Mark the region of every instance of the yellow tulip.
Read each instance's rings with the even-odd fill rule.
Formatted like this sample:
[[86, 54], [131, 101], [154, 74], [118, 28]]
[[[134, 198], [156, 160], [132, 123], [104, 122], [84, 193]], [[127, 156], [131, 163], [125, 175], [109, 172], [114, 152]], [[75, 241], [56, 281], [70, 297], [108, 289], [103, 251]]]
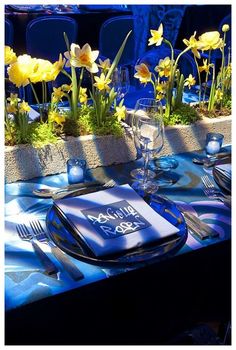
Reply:
[[96, 82], [95, 84], [94, 82], [94, 86], [99, 90], [101, 91], [105, 90], [108, 91], [110, 90], [110, 86], [109, 88], [108, 84], [111, 83], [111, 79], [106, 79], [105, 75], [104, 74], [103, 72], [100, 76], [101, 77], [95, 76], [94, 78]]
[[60, 53], [58, 61], [54, 62], [52, 66], [51, 76], [51, 80], [54, 81], [63, 68], [65, 64], [65, 62], [66, 60], [62, 58], [62, 56]]
[[165, 59], [160, 59], [159, 62], [158, 66], [155, 67], [155, 71], [158, 72], [160, 77], [169, 77], [171, 73], [171, 59], [168, 57], [163, 58]]
[[64, 54], [67, 60], [66, 66], [81, 67], [85, 67], [89, 72], [93, 73], [97, 73], [98, 71], [98, 67], [95, 61], [97, 59], [99, 52], [98, 50], [92, 51], [90, 45], [86, 43], [80, 50], [80, 46], [75, 44], [71, 44], [71, 48], [70, 52], [65, 52]]
[[30, 111], [30, 107], [27, 102], [26, 103], [23, 99], [22, 103], [19, 104], [19, 113], [28, 113]]
[[5, 65], [8, 65], [13, 63], [16, 62], [17, 58], [16, 55], [10, 46], [5, 46]]
[[183, 41], [186, 46], [191, 48], [192, 52], [193, 53], [195, 57], [200, 58], [201, 56], [198, 50], [200, 50], [202, 46], [202, 44], [195, 38], [196, 34], [196, 30], [192, 36], [191, 36], [189, 40], [185, 39], [183, 39]]
[[36, 63], [34, 67], [34, 71], [30, 74], [29, 78], [32, 83], [42, 82], [43, 81], [48, 82], [53, 80], [52, 74], [53, 72], [53, 66], [51, 62], [47, 60], [41, 59], [36, 59]]
[[221, 37], [220, 39], [220, 33], [217, 31], [210, 31], [212, 32], [207, 32], [203, 34], [199, 37], [199, 41], [201, 45], [201, 50], [204, 51], [218, 49], [223, 47], [223, 41]]
[[226, 32], [229, 31], [230, 28], [228, 24], [224, 24], [222, 27], [222, 32]]
[[25, 54], [23, 55], [18, 56], [17, 61], [10, 65], [7, 70], [9, 78], [10, 81], [15, 84], [18, 88], [22, 86], [26, 86], [29, 82], [29, 77], [33, 74], [36, 63], [36, 59], [31, 58], [31, 56]]
[[151, 73], [148, 68], [146, 64], [142, 63], [140, 65], [136, 65], [135, 68], [137, 72], [138, 73], [135, 73], [134, 77], [140, 80], [141, 83], [145, 83], [145, 84], [150, 81], [151, 81]]
[[161, 23], [158, 29], [159, 30], [150, 30], [152, 37], [148, 39], [149, 41], [148, 45], [150, 46], [151, 45], [156, 44], [156, 46], [162, 45], [161, 44], [163, 40], [163, 27], [162, 23]]
[[190, 90], [191, 86], [192, 86], [196, 84], [196, 80], [195, 79], [192, 75], [191, 73], [188, 78], [185, 79], [184, 86], [188, 86]]

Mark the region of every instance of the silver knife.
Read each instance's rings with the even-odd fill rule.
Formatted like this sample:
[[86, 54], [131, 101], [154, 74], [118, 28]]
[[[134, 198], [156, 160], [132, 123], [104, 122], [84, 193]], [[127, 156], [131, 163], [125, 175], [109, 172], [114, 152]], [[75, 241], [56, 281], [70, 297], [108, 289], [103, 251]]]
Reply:
[[183, 214], [184, 215], [187, 226], [189, 226], [190, 230], [192, 230], [201, 240], [211, 237], [209, 238], [214, 238], [219, 236], [219, 233], [211, 227], [205, 223], [197, 217], [194, 214], [190, 213], [183, 208], [183, 206], [178, 204], [177, 207]]

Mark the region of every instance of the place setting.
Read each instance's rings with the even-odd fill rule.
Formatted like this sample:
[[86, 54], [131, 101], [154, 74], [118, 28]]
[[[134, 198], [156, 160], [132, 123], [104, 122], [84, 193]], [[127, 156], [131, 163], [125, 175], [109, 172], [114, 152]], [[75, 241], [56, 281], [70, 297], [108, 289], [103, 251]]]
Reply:
[[[4, 178], [5, 202], [4, 261], [6, 324], [6, 344], [11, 345], [45, 344], [50, 345], [111, 345], [144, 344], [149, 345], [179, 343], [171, 338], [183, 328], [207, 320], [218, 324], [223, 320], [228, 330], [231, 315], [229, 310], [230, 278], [232, 174], [231, 130], [232, 124], [232, 76], [231, 7], [227, 5], [219, 6], [125, 4], [121, 5], [100, 5], [39, 4], [35, 5], [5, 5], [4, 81], [5, 85], [4, 114]], [[208, 291], [200, 303], [194, 303], [204, 290]], [[122, 332], [117, 331], [122, 323]]]

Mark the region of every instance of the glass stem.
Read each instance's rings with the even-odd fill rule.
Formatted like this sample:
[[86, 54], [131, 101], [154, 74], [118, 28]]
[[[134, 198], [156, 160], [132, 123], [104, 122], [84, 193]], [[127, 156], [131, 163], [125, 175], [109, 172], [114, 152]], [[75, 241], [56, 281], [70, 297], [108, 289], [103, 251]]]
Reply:
[[143, 181], [143, 185], [145, 185], [148, 180], [148, 171], [149, 157], [148, 146], [148, 142], [145, 142], [145, 146], [144, 161], [144, 170]]

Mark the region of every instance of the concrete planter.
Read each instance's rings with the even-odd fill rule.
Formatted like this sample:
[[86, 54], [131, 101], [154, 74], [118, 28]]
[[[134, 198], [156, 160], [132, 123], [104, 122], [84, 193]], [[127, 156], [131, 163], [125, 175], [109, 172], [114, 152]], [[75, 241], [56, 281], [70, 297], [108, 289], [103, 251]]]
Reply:
[[[129, 127], [126, 124], [125, 131], [125, 135], [120, 138], [112, 136], [82, 136], [77, 138], [67, 137], [66, 141], [61, 140], [57, 144], [45, 146], [39, 149], [34, 148], [29, 145], [5, 146], [5, 174], [6, 182], [9, 183], [21, 180], [27, 180], [35, 177], [66, 172], [66, 161], [70, 158], [82, 158], [86, 160], [88, 168], [94, 168], [104, 165], [104, 166], [128, 162], [136, 159], [136, 151], [133, 140], [132, 133]], [[204, 147], [205, 138], [206, 132], [219, 132], [224, 134], [224, 143], [231, 143], [231, 117], [222, 117], [212, 119], [206, 118], [196, 123], [189, 126], [178, 126], [166, 127], [165, 132], [165, 141], [163, 149], [159, 154], [162, 155], [197, 150]]]

